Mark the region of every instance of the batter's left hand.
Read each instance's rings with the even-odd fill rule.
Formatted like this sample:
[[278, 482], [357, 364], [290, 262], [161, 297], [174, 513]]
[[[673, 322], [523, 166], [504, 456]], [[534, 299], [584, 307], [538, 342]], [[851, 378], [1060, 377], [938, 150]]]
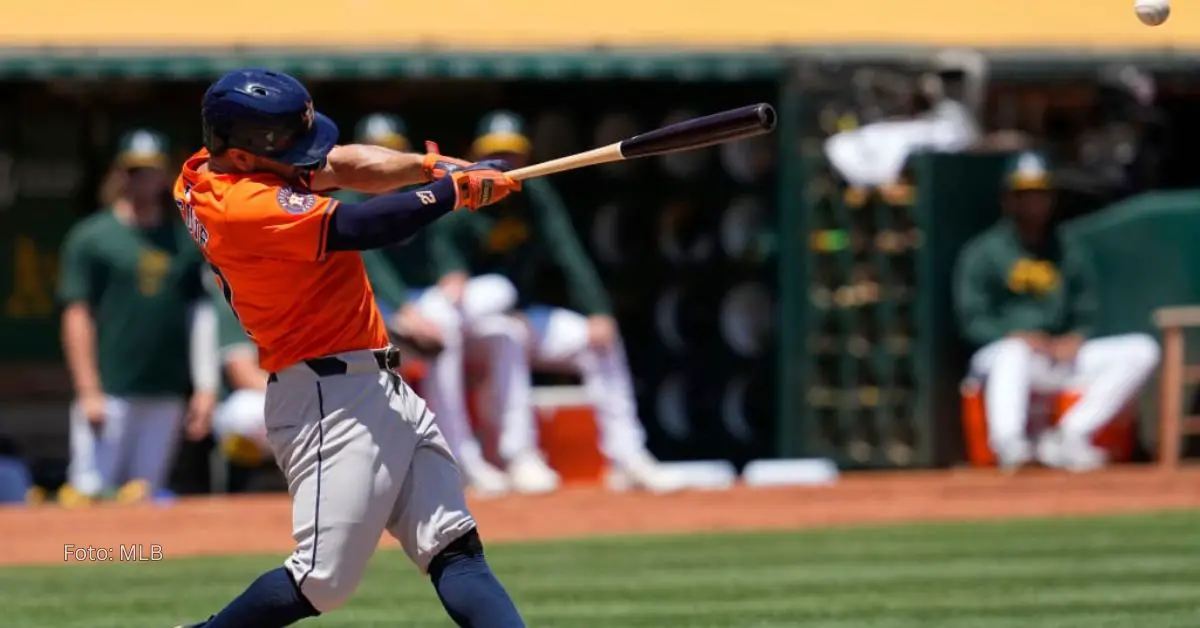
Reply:
[[613, 317], [606, 315], [593, 315], [588, 318], [588, 345], [595, 350], [608, 350], [612, 348], [617, 340], [618, 330], [616, 322]]
[[510, 178], [503, 172], [508, 169], [507, 163], [501, 160], [486, 160], [450, 173], [455, 185], [457, 197], [455, 209], [463, 208], [474, 211], [501, 201], [513, 192], [521, 190], [521, 182]]
[[211, 428], [212, 416], [216, 408], [217, 400], [215, 393], [211, 392], [197, 392], [192, 397], [189, 403], [186, 421], [186, 434], [190, 441], [198, 441], [206, 437], [209, 433]]
[[441, 155], [437, 144], [431, 141], [425, 141], [426, 153], [422, 167], [427, 180], [431, 182], [445, 177], [451, 172], [470, 166], [473, 162]]

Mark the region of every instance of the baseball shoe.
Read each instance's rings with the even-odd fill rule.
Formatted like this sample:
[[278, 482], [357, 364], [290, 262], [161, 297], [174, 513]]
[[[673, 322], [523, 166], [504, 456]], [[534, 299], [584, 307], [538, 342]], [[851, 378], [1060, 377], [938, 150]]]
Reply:
[[26, 491], [25, 496], [25, 503], [30, 506], [36, 506], [44, 504], [47, 502], [48, 496], [46, 490], [40, 486], [33, 486]]
[[152, 495], [151, 486], [149, 482], [143, 479], [136, 479], [128, 482], [121, 486], [112, 497], [117, 503], [126, 504], [130, 504], [141, 503], [149, 500]]
[[1007, 473], [1015, 473], [1033, 460], [1034, 456], [1033, 448], [1026, 439], [1019, 439], [1008, 442], [1002, 443], [994, 448], [1000, 469]]
[[63, 484], [58, 490], [56, 494], [56, 502], [61, 506], [67, 508], [78, 508], [90, 506], [95, 502], [94, 498], [80, 491], [69, 484]]
[[530, 451], [517, 456], [509, 465], [507, 470], [514, 489], [519, 492], [531, 494], [549, 493], [558, 489], [561, 481], [557, 473], [552, 470], [538, 452]]
[[643, 450], [636, 454], [614, 464], [614, 468], [610, 472], [610, 483], [616, 486], [624, 486], [632, 488], [639, 488], [655, 494], [661, 494], [679, 491], [684, 488], [683, 478], [677, 474], [663, 468], [662, 464], [647, 451]]
[[1107, 452], [1094, 446], [1089, 439], [1073, 437], [1064, 434], [1059, 430], [1047, 430], [1038, 441], [1037, 456], [1039, 461], [1046, 466], [1081, 473], [1097, 470], [1107, 464]]
[[509, 478], [505, 473], [484, 460], [476, 460], [469, 463], [465, 461], [460, 465], [468, 486], [477, 494], [481, 496], [497, 496], [509, 492], [512, 488]]
[[1083, 473], [1097, 470], [1103, 468], [1108, 463], [1108, 456], [1106, 451], [1092, 444], [1089, 438], [1075, 438], [1060, 434], [1060, 461], [1063, 468], [1070, 472]]

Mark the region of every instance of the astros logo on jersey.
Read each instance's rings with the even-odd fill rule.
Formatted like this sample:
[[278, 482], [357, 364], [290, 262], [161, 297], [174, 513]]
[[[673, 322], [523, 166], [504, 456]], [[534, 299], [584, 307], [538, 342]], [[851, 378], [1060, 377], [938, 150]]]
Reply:
[[315, 205], [317, 200], [315, 195], [298, 192], [289, 187], [281, 187], [277, 193], [277, 200], [279, 204], [284, 210], [290, 214], [303, 214], [311, 210]]

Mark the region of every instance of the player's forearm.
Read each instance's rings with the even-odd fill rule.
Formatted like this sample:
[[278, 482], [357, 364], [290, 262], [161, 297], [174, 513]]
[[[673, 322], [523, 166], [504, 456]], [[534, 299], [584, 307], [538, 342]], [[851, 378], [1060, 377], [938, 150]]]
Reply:
[[94, 322], [86, 305], [75, 303], [67, 306], [62, 317], [62, 342], [66, 361], [77, 396], [100, 393], [102, 388], [96, 361], [95, 341], [96, 337]]
[[335, 210], [330, 220], [326, 238], [326, 249], [331, 251], [368, 250], [391, 245], [409, 238], [440, 217], [454, 210], [458, 201], [453, 178], [447, 177], [417, 190], [390, 193], [375, 197], [361, 203], [351, 204], [340, 204]]
[[329, 155], [326, 168], [314, 174], [312, 184], [315, 190], [336, 189], [348, 189], [370, 194], [378, 194], [426, 182], [427, 178], [423, 168], [423, 155], [401, 152], [378, 146], [360, 145], [337, 146]]

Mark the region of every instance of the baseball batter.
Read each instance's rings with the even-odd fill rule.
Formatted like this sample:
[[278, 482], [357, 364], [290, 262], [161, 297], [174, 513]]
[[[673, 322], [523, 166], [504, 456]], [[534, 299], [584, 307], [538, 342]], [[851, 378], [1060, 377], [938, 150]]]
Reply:
[[[63, 244], [58, 295], [63, 306], [62, 323], [64, 351], [76, 393], [70, 416], [71, 457], [68, 483], [59, 489], [58, 501], [65, 506], [84, 505], [110, 493], [123, 502], [141, 499], [164, 486], [187, 414], [190, 431], [196, 437], [205, 435], [216, 398], [216, 379], [194, 361], [201, 354], [189, 351], [189, 318], [197, 321], [195, 306], [205, 300], [201, 284], [202, 261], [181, 223], [170, 214], [163, 200], [171, 182], [167, 168], [166, 139], [154, 130], [138, 129], [123, 136], [105, 191], [108, 207], [74, 225]], [[202, 325], [192, 325], [192, 335], [202, 331]], [[194, 391], [190, 404], [186, 402], [190, 386]]]
[[[269, 374], [265, 398], [266, 437], [292, 495], [295, 550], [283, 566], [261, 575], [242, 595], [200, 625], [209, 628], [272, 628], [340, 608], [355, 590], [384, 530], [397, 539], [412, 562], [429, 577], [448, 614], [459, 626], [524, 626], [510, 597], [488, 568], [474, 520], [466, 508], [458, 468], [429, 411], [395, 371], [399, 354], [390, 342], [358, 252], [403, 240], [444, 214], [459, 208], [474, 210], [500, 200], [521, 186], [502, 174], [500, 162], [472, 164], [435, 155], [414, 155], [363, 145], [336, 146], [338, 128], [315, 109], [308, 91], [294, 78], [277, 72], [250, 69], [231, 72], [210, 86], [202, 101], [204, 147], [185, 162], [174, 189], [175, 200], [193, 237], [215, 273], [225, 299], [256, 346], [261, 368]], [[350, 188], [381, 195], [363, 203], [340, 203], [316, 191]], [[424, 182], [415, 190], [384, 193]]]
[[[270, 456], [271, 449], [266, 437], [265, 413], [265, 397], [269, 374], [259, 366], [259, 356], [252, 340], [246, 335], [233, 311], [225, 300], [214, 278], [207, 286], [212, 292], [212, 302], [216, 324], [217, 349], [222, 372], [221, 402], [213, 416], [212, 429], [224, 457], [235, 465], [257, 466]], [[387, 316], [406, 298], [407, 290], [380, 250], [362, 251], [362, 260], [378, 304], [393, 336], [426, 352], [435, 352], [441, 336], [411, 332], [411, 325], [400, 331], [392, 321], [409, 320], [407, 316]]]
[[[960, 325], [967, 340], [979, 348], [970, 361], [972, 374], [985, 380], [985, 402], [990, 444], [1003, 467], [1016, 468], [1036, 458], [1044, 465], [1082, 471], [1105, 464], [1104, 451], [1092, 445], [1091, 438], [1133, 398], [1157, 365], [1160, 350], [1154, 340], [1145, 334], [1092, 337], [1096, 307], [1094, 271], [1082, 252], [1058, 237], [1049, 225], [1053, 209], [1050, 176], [1043, 156], [1028, 151], [1015, 157], [1009, 167], [1004, 201], [1005, 219], [967, 244], [956, 267], [955, 298]], [[1034, 446], [1027, 437], [1028, 406], [1031, 390], [1054, 391], [1069, 387], [1082, 389], [1082, 397], [1061, 420], [1058, 429], [1044, 432]]]
[[[386, 288], [400, 281], [416, 286], [401, 296], [389, 289], [393, 297], [386, 303], [396, 310], [390, 318], [392, 328], [406, 340], [440, 347], [440, 351], [430, 357], [431, 367], [422, 392], [439, 417], [439, 424], [451, 445], [469, 486], [478, 495], [500, 495], [514, 488], [509, 475], [488, 463], [476, 439], [458, 432], [469, 427], [464, 368], [469, 347], [472, 356], [486, 361], [491, 373], [490, 401], [497, 410], [501, 424], [510, 425], [532, 417], [529, 407], [529, 376], [525, 350], [528, 334], [523, 323], [504, 314], [517, 305], [516, 289], [506, 277], [496, 274], [474, 277], [430, 290], [436, 281], [428, 239], [419, 237], [402, 245], [386, 249], [381, 256], [381, 263], [367, 266], [371, 282], [381, 299]], [[361, 119], [356, 134], [357, 141], [405, 150], [410, 144], [403, 119], [391, 114], [373, 113]], [[539, 456], [522, 456], [514, 466], [517, 489], [535, 492], [546, 489], [547, 468]]]

